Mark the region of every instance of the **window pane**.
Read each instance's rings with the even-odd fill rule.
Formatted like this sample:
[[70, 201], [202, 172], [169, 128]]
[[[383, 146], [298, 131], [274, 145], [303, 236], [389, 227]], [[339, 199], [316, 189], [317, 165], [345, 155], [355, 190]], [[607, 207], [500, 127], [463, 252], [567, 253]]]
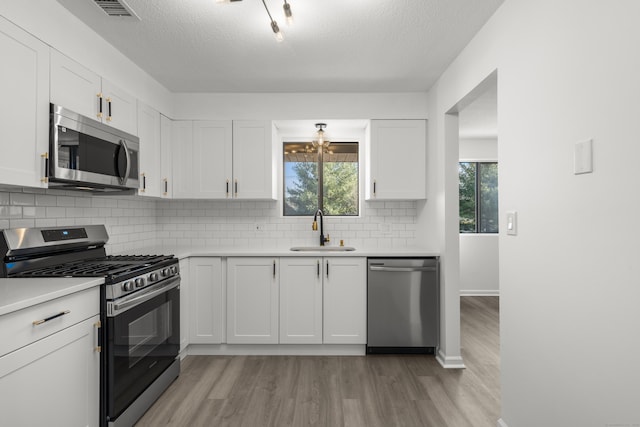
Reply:
[[460, 232], [476, 232], [476, 163], [462, 162], [459, 165], [459, 198]]
[[327, 215], [353, 216], [358, 214], [359, 198], [358, 191], [359, 187], [358, 182], [358, 143], [334, 143], [329, 146], [329, 150], [323, 154], [323, 212]]
[[311, 144], [301, 143], [284, 143], [284, 216], [290, 216], [313, 215], [318, 208], [318, 156], [317, 152], [313, 152]]
[[484, 233], [498, 233], [498, 168], [497, 163], [479, 163], [478, 180], [479, 178], [479, 232]]

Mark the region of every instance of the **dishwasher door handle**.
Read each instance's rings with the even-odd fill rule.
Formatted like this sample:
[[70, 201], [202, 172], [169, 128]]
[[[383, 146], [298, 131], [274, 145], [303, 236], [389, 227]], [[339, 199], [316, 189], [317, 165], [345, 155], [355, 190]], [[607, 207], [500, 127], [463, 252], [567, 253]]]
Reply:
[[370, 271], [377, 271], [398, 272], [436, 272], [436, 267], [396, 267], [374, 266], [370, 266]]

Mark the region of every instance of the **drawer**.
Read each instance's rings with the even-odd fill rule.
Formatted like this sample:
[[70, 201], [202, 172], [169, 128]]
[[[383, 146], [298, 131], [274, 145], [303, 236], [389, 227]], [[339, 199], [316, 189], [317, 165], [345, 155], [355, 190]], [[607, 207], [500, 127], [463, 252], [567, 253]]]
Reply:
[[[0, 356], [10, 352], [48, 336], [98, 314], [100, 310], [100, 287], [95, 287], [26, 308], [15, 312], [0, 316]], [[66, 311], [68, 313], [36, 325], [36, 321], [46, 319]]]

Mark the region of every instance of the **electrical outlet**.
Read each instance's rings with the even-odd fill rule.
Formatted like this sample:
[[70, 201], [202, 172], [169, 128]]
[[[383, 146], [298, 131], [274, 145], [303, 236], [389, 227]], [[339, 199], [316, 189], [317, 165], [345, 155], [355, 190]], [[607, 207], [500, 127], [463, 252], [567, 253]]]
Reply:
[[254, 224], [254, 229], [255, 233], [262, 233], [264, 232], [266, 227], [265, 224], [266, 223], [257, 222], [255, 223]]

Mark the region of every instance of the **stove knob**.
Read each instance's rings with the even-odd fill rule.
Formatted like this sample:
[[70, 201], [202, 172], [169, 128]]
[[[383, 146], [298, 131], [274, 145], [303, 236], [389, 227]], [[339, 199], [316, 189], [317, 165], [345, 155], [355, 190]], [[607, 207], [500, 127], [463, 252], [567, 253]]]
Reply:
[[169, 269], [167, 268], [165, 268], [161, 270], [161, 274], [164, 278], [165, 277], [169, 274]]
[[129, 292], [127, 291], [131, 291], [134, 289], [134, 285], [132, 282], [128, 281], [124, 283], [123, 282], [122, 288], [123, 290]]
[[171, 274], [177, 274], [177, 268], [175, 266], [171, 266], [170, 269]]
[[149, 281], [157, 281], [159, 278], [158, 274], [156, 273], [151, 273], [149, 277]]
[[135, 279], [135, 284], [136, 288], [138, 288], [143, 287], [145, 283], [143, 278], [139, 278]]

